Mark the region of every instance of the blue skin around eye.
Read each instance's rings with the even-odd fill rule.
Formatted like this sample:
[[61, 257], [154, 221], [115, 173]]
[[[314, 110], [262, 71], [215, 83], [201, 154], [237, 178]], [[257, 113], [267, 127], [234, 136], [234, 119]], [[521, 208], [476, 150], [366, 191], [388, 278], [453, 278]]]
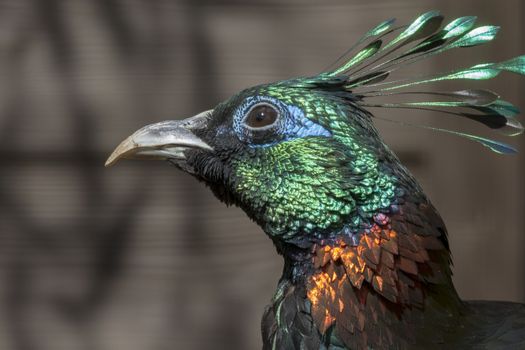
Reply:
[[[252, 147], [265, 147], [273, 145], [279, 142], [312, 136], [327, 137], [333, 136], [327, 129], [307, 118], [301, 109], [293, 105], [286, 104], [274, 98], [265, 96], [253, 96], [246, 99], [242, 105], [238, 108], [234, 114], [233, 128], [241, 140], [248, 143]], [[259, 143], [252, 143], [247, 128], [243, 122], [246, 115], [255, 104], [264, 103], [269, 104], [276, 108], [279, 112], [280, 116], [275, 127], [272, 131], [272, 137], [267, 142]]]

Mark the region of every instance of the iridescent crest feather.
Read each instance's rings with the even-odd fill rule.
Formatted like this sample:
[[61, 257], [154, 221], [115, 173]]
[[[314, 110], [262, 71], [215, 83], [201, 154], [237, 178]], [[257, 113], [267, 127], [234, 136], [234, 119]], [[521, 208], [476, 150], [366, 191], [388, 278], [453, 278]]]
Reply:
[[[338, 68], [321, 73], [319, 77], [332, 78], [344, 76], [346, 81], [344, 88], [359, 98], [359, 104], [364, 107], [379, 107], [438, 111], [452, 116], [466, 118], [482, 124], [507, 136], [515, 136], [523, 133], [523, 127], [515, 118], [520, 112], [513, 104], [501, 99], [499, 95], [489, 90], [477, 89], [466, 89], [455, 91], [427, 91], [421, 88], [426, 84], [443, 81], [464, 80], [484, 80], [494, 78], [504, 71], [525, 75], [525, 56], [521, 56], [499, 63], [485, 63], [466, 68], [435, 75], [387, 81], [391, 73], [408, 65], [452, 49], [470, 47], [484, 44], [494, 40], [500, 27], [490, 25], [475, 27], [476, 17], [472, 16], [457, 18], [442, 27], [443, 18], [438, 11], [431, 11], [420, 15], [411, 25], [394, 27], [395, 19], [384, 21], [368, 32], [349, 50], [338, 59], [336, 63], [348, 56], [357, 49], [359, 50]], [[517, 152], [514, 148], [504, 143], [457, 131], [378, 118], [400, 124], [419, 127], [457, 135], [478, 142], [496, 152], [507, 154]], [[387, 103], [379, 101], [381, 97], [387, 97], [394, 95], [406, 98], [406, 102]], [[411, 101], [409, 99], [428, 95], [438, 100]]]

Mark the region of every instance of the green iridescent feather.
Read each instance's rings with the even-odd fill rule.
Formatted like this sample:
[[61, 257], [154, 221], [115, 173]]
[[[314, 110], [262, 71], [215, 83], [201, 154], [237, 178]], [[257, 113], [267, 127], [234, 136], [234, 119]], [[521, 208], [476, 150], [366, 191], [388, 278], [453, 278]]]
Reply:
[[[503, 71], [525, 75], [525, 55], [497, 63], [481, 63], [465, 69], [459, 69], [443, 74], [395, 80], [387, 80], [391, 73], [419, 61], [452, 49], [465, 48], [489, 43], [495, 38], [499, 30], [498, 26], [489, 25], [474, 27], [477, 17], [467, 16], [455, 19], [440, 29], [443, 17], [436, 11], [430, 11], [416, 18], [413, 23], [405, 27], [391, 29], [392, 21], [384, 22], [366, 34], [357, 43], [365, 46], [338, 68], [321, 74], [332, 77], [342, 75], [347, 77], [346, 89], [362, 98], [361, 106], [370, 107], [420, 109], [425, 109], [443, 112], [450, 116], [458, 116], [479, 122], [499, 131], [508, 136], [514, 136], [523, 132], [523, 125], [513, 119], [520, 111], [510, 103], [502, 100], [494, 93], [475, 94], [470, 90], [461, 90], [472, 92], [465, 94], [426, 91], [426, 95], [437, 97], [453, 97], [453, 100], [406, 101], [393, 103], [378, 103], [378, 98], [395, 94], [408, 96], [423, 94], [416, 92], [410, 93], [401, 91], [407, 88], [446, 81], [473, 80], [478, 81], [496, 78]], [[500, 153], [513, 153], [512, 147], [496, 141], [457, 131], [447, 130], [454, 134], [478, 142]], [[404, 30], [389, 40], [387, 35], [394, 35], [399, 29]], [[396, 53], [404, 46], [410, 46], [401, 53]], [[463, 111], [474, 109], [478, 114]], [[369, 98], [374, 98], [374, 102], [367, 102]], [[445, 129], [433, 128], [439, 131], [448, 131]]]
[[413, 23], [408, 26], [408, 28], [387, 44], [383, 49], [384, 51], [404, 41], [406, 43], [424, 37], [433, 33], [441, 23], [443, 18], [438, 11], [430, 11], [419, 16]]

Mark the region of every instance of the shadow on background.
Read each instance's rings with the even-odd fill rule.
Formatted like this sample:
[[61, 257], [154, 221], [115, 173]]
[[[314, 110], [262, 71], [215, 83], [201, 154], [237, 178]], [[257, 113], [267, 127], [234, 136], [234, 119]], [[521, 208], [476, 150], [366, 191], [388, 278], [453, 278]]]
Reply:
[[[237, 209], [224, 207], [200, 184], [163, 163], [126, 162], [111, 169], [102, 168], [106, 156], [120, 140], [142, 125], [165, 119], [180, 119], [210, 108], [234, 92], [254, 84], [319, 72], [371, 26], [386, 18], [397, 17], [405, 22], [427, 9], [439, 8], [449, 17], [477, 13], [481, 22], [503, 25], [502, 39], [492, 46], [442, 58], [418, 68], [420, 72], [478, 63], [480, 56], [491, 62], [523, 53], [524, 6], [519, 0], [488, 2], [481, 8], [478, 1], [377, 1], [368, 6], [356, 1], [331, 0], [320, 5], [312, 1], [120, 1], [0, 0], [0, 282], [0, 350], [67, 349], [251, 349], [260, 347], [259, 320], [280, 276], [281, 261], [262, 232]], [[461, 294], [468, 298], [525, 300], [523, 252], [524, 156], [502, 158], [468, 142], [379, 124], [387, 140], [418, 177], [447, 222], [456, 263], [455, 280]], [[523, 82], [511, 76], [487, 85], [524, 109]], [[443, 117], [426, 114], [415, 117], [434, 121]]]

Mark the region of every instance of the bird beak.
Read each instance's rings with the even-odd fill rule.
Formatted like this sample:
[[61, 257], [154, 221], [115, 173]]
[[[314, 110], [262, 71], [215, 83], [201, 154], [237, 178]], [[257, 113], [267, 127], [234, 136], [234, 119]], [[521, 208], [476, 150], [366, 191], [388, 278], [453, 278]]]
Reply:
[[209, 110], [187, 119], [181, 120], [165, 121], [145, 126], [137, 131], [120, 143], [107, 160], [105, 164], [106, 167], [111, 166], [121, 159], [151, 159], [164, 160], [168, 159], [185, 160], [184, 151], [191, 148], [213, 151], [213, 148], [193, 133], [194, 130], [206, 128], [208, 120], [213, 110]]

